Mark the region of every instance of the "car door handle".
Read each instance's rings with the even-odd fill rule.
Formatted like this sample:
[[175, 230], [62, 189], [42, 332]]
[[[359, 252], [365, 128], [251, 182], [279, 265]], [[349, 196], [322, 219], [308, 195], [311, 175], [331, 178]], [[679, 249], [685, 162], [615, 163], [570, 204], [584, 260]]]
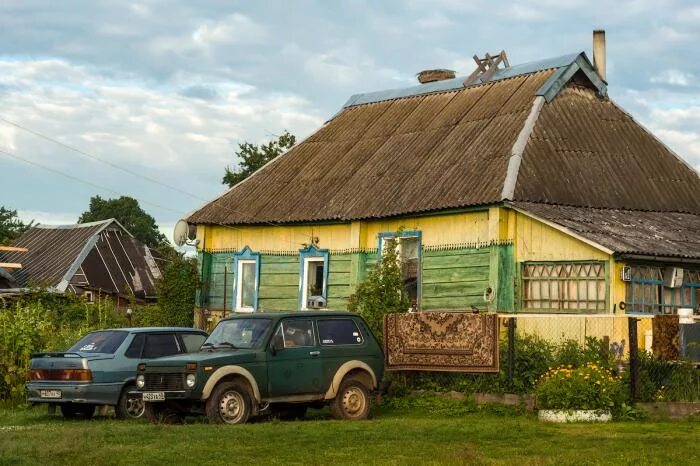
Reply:
[[320, 351], [311, 351], [309, 354], [312, 356], [318, 356], [320, 355]]

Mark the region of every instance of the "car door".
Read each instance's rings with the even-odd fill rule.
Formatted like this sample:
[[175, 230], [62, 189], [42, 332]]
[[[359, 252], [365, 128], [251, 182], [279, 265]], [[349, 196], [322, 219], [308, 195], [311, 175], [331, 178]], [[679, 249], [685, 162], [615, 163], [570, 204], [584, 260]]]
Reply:
[[279, 322], [272, 339], [271, 346], [275, 349], [269, 349], [268, 368], [268, 393], [271, 398], [295, 395], [316, 394], [324, 392], [321, 381], [321, 373], [320, 352], [312, 319], [304, 318], [288, 318]]

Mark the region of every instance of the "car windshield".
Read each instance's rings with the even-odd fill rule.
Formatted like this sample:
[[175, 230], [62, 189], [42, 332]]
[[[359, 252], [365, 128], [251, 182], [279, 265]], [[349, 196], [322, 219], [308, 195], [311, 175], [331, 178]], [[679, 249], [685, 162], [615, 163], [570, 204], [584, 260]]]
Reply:
[[205, 350], [208, 347], [243, 348], [245, 349], [257, 347], [261, 344], [265, 335], [271, 324], [269, 319], [242, 318], [238, 319], [220, 321], [202, 346]]
[[68, 350], [68, 352], [97, 353], [113, 354], [125, 339], [129, 332], [121, 331], [98, 331], [96, 332], [92, 332], [86, 335]]

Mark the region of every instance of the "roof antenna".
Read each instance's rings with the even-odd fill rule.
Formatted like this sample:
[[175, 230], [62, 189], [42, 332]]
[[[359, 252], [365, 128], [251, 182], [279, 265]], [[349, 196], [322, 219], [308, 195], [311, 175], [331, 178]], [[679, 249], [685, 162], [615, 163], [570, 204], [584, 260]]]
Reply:
[[477, 65], [477, 67], [464, 81], [463, 85], [466, 87], [474, 84], [483, 83], [489, 80], [495, 72], [499, 70], [499, 65], [503, 64], [505, 68], [510, 67], [505, 50], [501, 50], [499, 54], [492, 56], [488, 53], [486, 53], [484, 58], [480, 58], [476, 55], [472, 56]]

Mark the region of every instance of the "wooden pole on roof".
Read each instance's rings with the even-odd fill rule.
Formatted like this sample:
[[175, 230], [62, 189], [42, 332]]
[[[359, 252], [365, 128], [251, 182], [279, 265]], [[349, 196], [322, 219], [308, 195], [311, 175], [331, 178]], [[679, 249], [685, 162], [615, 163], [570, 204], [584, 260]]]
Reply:
[[15, 252], [28, 252], [28, 249], [23, 247], [5, 246], [0, 246], [0, 251]]
[[10, 263], [0, 262], [0, 268], [17, 269], [23, 268], [21, 267], [23, 266], [19, 263]]

